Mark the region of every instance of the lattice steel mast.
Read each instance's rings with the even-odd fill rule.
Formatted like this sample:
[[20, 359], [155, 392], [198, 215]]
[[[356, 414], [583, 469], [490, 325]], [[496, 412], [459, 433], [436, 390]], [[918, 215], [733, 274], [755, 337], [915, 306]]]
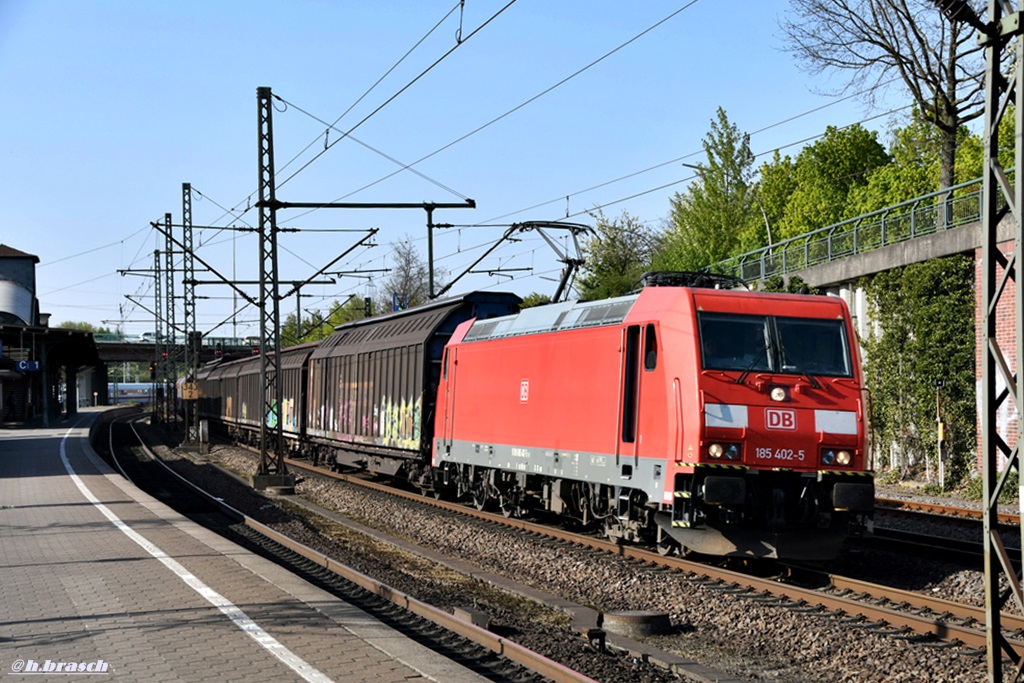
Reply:
[[[1024, 17], [1009, 0], [989, 0], [988, 23], [983, 23], [965, 0], [934, 0], [949, 20], [966, 23], [979, 30], [979, 44], [984, 45], [986, 57], [983, 201], [981, 226], [983, 231], [983, 292], [982, 371], [983, 381], [981, 437], [983, 457], [984, 559], [988, 672], [990, 683], [1002, 683], [1004, 656], [1017, 667], [1012, 680], [1021, 680], [1024, 659], [1009, 641], [1002, 627], [1002, 609], [1011, 598], [1024, 611], [1024, 596], [1019, 575], [1002, 540], [998, 512], [999, 497], [1011, 472], [1021, 473], [1020, 437], [1011, 446], [998, 430], [998, 414], [1003, 407], [1014, 410], [1018, 436], [1021, 432], [1021, 408], [1024, 404], [1024, 387], [1018, 384], [1017, 364], [1024, 358], [1022, 288], [1016, 272], [1022, 244], [1022, 211], [1024, 207], [1024, 186], [1019, 175], [1024, 169], [1024, 105], [1018, 99], [1024, 91], [1024, 43], [1021, 39]], [[998, 126], [1015, 103], [1015, 173], [1012, 182], [999, 161]], [[997, 336], [997, 317], [1002, 297], [1013, 297], [1012, 307], [1016, 328], [1013, 344], [1001, 344]], [[998, 226], [1005, 218], [1012, 226], [1012, 251], [1005, 253], [999, 248]], [[1009, 79], [1003, 75], [1000, 67], [1007, 55], [1012, 57]], [[1000, 457], [1005, 458], [1003, 472], [999, 471]], [[1024, 513], [1024, 496], [1020, 506]]]
[[166, 378], [166, 364], [164, 360], [163, 309], [163, 296], [162, 275], [160, 263], [160, 251], [155, 249], [153, 253], [154, 259], [154, 364], [155, 371], [152, 377], [155, 381], [152, 398], [153, 414], [152, 422], [158, 423], [162, 420], [163, 398], [163, 389]]
[[260, 417], [260, 463], [257, 473], [253, 478], [254, 487], [263, 489], [272, 487], [283, 492], [294, 487], [294, 477], [288, 474], [284, 459], [283, 418], [280, 412], [283, 395], [282, 387], [279, 381], [280, 321], [280, 304], [278, 294], [278, 262], [276, 213], [278, 206], [276, 199], [271, 88], [257, 87], [259, 191], [260, 275], [259, 296], [260, 318], [260, 379], [263, 396], [263, 408]]
[[187, 443], [197, 443], [199, 439], [195, 381], [200, 363], [202, 335], [196, 329], [196, 311], [192, 218], [192, 193], [190, 183], [182, 183], [182, 222], [183, 236], [182, 240], [183, 252], [183, 308], [185, 344], [185, 375], [186, 381], [183, 385], [183, 400], [185, 427], [185, 439]]
[[165, 213], [164, 219], [165, 231], [165, 240], [166, 316], [165, 320], [167, 331], [163, 344], [165, 364], [165, 372], [164, 413], [166, 421], [176, 424], [175, 396], [177, 375], [176, 346], [176, 310], [174, 279], [174, 250], [171, 236], [172, 222], [172, 217], [171, 213]]

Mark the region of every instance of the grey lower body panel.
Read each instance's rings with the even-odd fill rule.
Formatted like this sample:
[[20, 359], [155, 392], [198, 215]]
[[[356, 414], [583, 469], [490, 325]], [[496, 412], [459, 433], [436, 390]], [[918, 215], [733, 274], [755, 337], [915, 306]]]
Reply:
[[449, 450], [442, 447], [443, 440], [436, 440], [439, 466], [445, 463], [469, 465], [561, 479], [566, 479], [633, 489], [643, 491], [651, 501], [661, 502], [665, 489], [666, 459], [660, 459], [566, 450], [545, 449], [533, 447], [453, 441]]

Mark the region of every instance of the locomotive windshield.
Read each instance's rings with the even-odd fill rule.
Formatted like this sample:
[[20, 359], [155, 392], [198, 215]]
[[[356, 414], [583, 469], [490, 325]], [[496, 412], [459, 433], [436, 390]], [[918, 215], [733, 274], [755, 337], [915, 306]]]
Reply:
[[852, 367], [845, 326], [842, 320], [743, 315], [715, 313], [698, 313], [702, 366], [707, 369], [848, 377], [852, 376]]

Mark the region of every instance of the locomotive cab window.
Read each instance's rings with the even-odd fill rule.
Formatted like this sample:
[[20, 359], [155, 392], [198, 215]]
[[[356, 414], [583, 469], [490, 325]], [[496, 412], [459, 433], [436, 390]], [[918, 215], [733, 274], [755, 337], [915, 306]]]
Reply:
[[767, 372], [847, 377], [852, 376], [852, 364], [845, 325], [842, 320], [723, 314], [719, 313], [698, 313], [702, 365], [704, 369], [750, 372]]
[[768, 319], [764, 316], [756, 316], [700, 313], [699, 318], [702, 366], [706, 369], [749, 371], [773, 371]]
[[807, 373], [816, 375], [850, 377], [852, 373], [845, 326], [841, 320], [806, 319], [794, 318], [777, 318], [775, 327], [778, 331], [781, 368], [783, 373]]

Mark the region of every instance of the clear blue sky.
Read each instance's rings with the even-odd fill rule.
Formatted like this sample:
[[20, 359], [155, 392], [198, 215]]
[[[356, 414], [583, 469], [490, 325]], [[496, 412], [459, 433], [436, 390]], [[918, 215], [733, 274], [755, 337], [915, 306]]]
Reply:
[[[150, 270], [164, 239], [148, 226], [168, 213], [180, 224], [182, 182], [195, 188], [194, 225], [257, 225], [255, 209], [233, 220], [224, 209], [244, 208], [257, 183], [257, 86], [267, 86], [293, 106], [274, 111], [278, 182], [282, 182], [323, 147], [324, 121], [333, 122], [458, 3], [454, 0], [183, 2], [4, 0], [0, 4], [0, 79], [6, 99], [0, 111], [4, 181], [0, 184], [0, 242], [38, 256], [37, 293], [53, 324], [69, 320], [123, 326], [134, 335], [153, 328], [152, 316], [125, 296], [152, 307], [152, 277], [120, 274], [119, 270]], [[454, 202], [473, 197], [479, 208], [435, 212], [436, 222], [495, 225], [437, 232], [435, 248], [440, 266], [458, 274], [514, 221], [564, 219], [593, 223], [585, 212], [601, 205], [608, 217], [627, 212], [657, 225], [668, 215], [670, 199], [693, 174], [677, 161], [620, 182], [608, 182], [691, 154], [690, 164], [704, 160], [700, 144], [719, 105], [750, 138], [754, 153], [797, 153], [801, 141], [872, 115], [854, 99], [781, 123], [838, 99], [815, 93], [843, 84], [806, 76], [782, 47], [777, 18], [788, 10], [788, 1], [741, 2], [656, 0], [632, 4], [609, 0], [519, 0], [474, 34], [507, 0], [465, 0], [460, 47], [352, 134], [360, 141], [406, 164], [426, 156], [534, 97], [684, 7], [677, 15], [563, 85], [415, 167], [430, 180], [406, 171], [351, 195], [399, 168], [393, 162], [350, 140], [334, 146], [277, 190], [283, 201]], [[375, 249], [358, 249], [334, 269], [387, 269], [391, 243], [410, 235], [426, 256], [424, 211], [323, 210], [279, 213], [279, 225], [309, 230], [281, 235], [281, 278], [304, 280], [358, 240], [359, 234], [322, 230], [380, 228]], [[455, 287], [553, 293], [560, 268], [547, 244], [531, 232], [523, 241], [497, 250], [480, 269], [517, 268], [514, 279], [473, 275]], [[457, 44], [459, 9], [337, 125], [350, 129]], [[242, 279], [258, 278], [258, 243], [254, 233], [197, 232], [198, 255], [223, 273]], [[347, 278], [306, 289], [303, 308], [325, 307], [333, 300], [367, 293], [373, 281]], [[235, 310], [227, 287], [199, 288], [198, 320], [205, 332]], [[239, 314], [238, 335], [256, 333], [256, 310]], [[295, 298], [282, 302], [283, 314], [295, 311]], [[885, 119], [865, 124], [884, 132]], [[312, 142], [296, 163], [283, 167]], [[228, 324], [212, 334], [229, 336]]]

